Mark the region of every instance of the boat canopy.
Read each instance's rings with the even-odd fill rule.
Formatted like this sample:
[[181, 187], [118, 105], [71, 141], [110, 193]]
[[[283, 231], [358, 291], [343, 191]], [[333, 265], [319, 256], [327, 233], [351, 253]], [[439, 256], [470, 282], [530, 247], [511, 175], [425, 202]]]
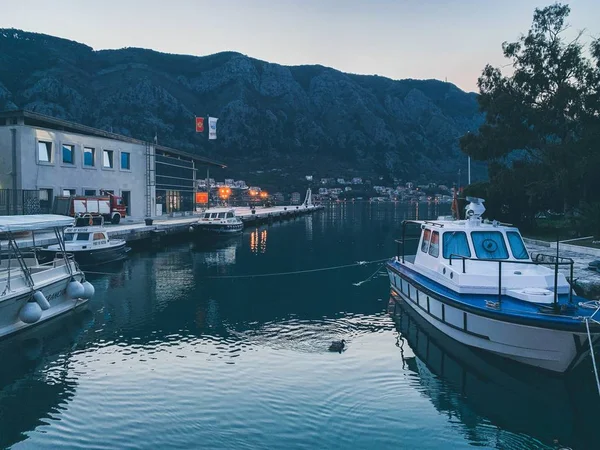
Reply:
[[0, 216], [0, 233], [13, 232], [33, 231], [45, 229], [67, 227], [73, 225], [74, 219], [71, 217], [62, 215], [42, 214], [36, 215]]

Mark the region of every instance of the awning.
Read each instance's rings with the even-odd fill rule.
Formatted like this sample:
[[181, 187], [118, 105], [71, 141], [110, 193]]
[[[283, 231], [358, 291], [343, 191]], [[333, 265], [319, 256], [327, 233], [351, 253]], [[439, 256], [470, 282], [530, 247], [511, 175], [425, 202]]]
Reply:
[[73, 226], [75, 218], [62, 215], [40, 214], [38, 215], [30, 215], [0, 216], [0, 233], [11, 232], [33, 231], [57, 227], [61, 228], [64, 227]]

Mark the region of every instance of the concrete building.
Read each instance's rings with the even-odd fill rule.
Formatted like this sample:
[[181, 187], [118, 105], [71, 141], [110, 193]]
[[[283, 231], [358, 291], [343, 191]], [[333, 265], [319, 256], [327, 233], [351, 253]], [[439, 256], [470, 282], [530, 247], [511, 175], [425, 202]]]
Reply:
[[166, 147], [28, 111], [0, 111], [0, 214], [27, 214], [52, 212], [52, 204], [55, 196], [82, 195], [99, 195], [101, 188], [122, 197], [132, 218], [154, 217], [165, 214], [195, 211], [196, 171], [201, 166], [212, 166], [225, 167], [221, 163]]

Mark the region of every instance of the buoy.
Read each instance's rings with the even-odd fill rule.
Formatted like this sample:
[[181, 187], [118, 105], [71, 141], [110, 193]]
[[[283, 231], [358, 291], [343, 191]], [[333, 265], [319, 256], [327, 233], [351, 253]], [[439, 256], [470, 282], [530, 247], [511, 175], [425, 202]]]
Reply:
[[49, 302], [41, 291], [36, 291], [33, 295], [33, 299], [38, 303], [42, 310], [47, 310], [51, 307]]
[[90, 299], [95, 293], [95, 289], [93, 285], [88, 281], [85, 281], [82, 285], [84, 289], [84, 292], [82, 296], [83, 298]]
[[78, 281], [74, 280], [70, 282], [69, 283], [66, 290], [67, 296], [71, 299], [82, 298], [84, 294], [84, 289], [83, 285]]
[[193, 226], [190, 226], [188, 230], [189, 230], [189, 231], [191, 234], [194, 230]]
[[28, 324], [32, 324], [36, 322], [41, 318], [42, 314], [42, 309], [38, 303], [32, 296], [28, 301], [19, 311], [19, 317], [21, 321]]

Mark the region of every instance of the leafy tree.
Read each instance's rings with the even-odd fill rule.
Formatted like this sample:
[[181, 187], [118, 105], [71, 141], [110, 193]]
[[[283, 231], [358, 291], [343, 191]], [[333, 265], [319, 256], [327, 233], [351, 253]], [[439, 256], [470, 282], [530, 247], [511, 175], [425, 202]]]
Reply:
[[[480, 109], [485, 113], [485, 121], [477, 132], [465, 135], [460, 142], [462, 150], [475, 159], [490, 162], [490, 189], [503, 195], [504, 211], [513, 209], [513, 215], [527, 213], [528, 217], [521, 216], [521, 221], [530, 217], [532, 213], [548, 208], [568, 210], [581, 202], [588, 202], [598, 197], [600, 184], [600, 39], [593, 40], [588, 46], [582, 42], [583, 32], [579, 32], [574, 39], [567, 40], [565, 35], [569, 27], [566, 20], [570, 12], [569, 6], [557, 3], [534, 11], [532, 28], [514, 43], [503, 43], [503, 52], [512, 67], [511, 74], [505, 76], [501, 69], [487, 65], [478, 80]], [[523, 206], [531, 208], [528, 212]]]

